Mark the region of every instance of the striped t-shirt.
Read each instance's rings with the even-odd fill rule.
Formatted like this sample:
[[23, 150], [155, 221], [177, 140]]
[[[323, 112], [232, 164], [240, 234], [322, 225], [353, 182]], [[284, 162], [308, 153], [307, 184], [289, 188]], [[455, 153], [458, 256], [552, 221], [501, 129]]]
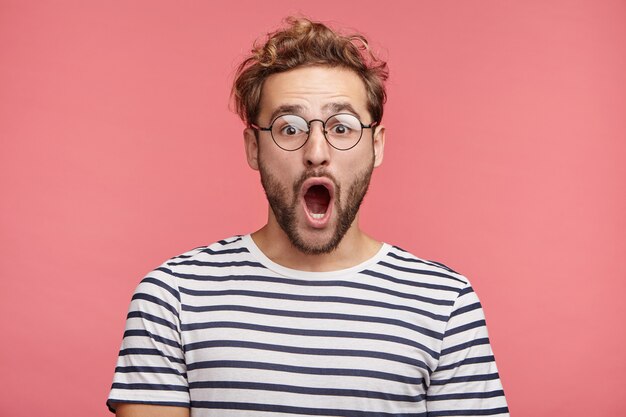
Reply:
[[142, 279], [132, 299], [108, 405], [120, 402], [191, 407], [191, 416], [246, 417], [328, 416], [349, 417], [400, 416], [460, 416], [509, 415], [489, 341], [482, 308], [467, 279], [439, 263], [423, 260], [386, 243], [373, 258], [352, 268], [329, 272], [311, 272], [289, 269], [272, 262], [260, 250], [249, 235], [230, 238], [171, 259]]

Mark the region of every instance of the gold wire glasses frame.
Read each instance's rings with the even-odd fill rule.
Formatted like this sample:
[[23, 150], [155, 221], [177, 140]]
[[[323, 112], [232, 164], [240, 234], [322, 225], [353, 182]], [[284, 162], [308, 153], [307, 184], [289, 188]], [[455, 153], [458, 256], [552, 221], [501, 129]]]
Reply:
[[268, 127], [262, 127], [252, 124], [249, 126], [260, 131], [269, 131], [273, 140], [277, 146], [286, 151], [294, 151], [299, 149], [304, 146], [310, 136], [311, 124], [316, 121], [321, 123], [326, 141], [334, 148], [338, 150], [347, 150], [351, 149], [357, 145], [362, 137], [363, 129], [369, 129], [374, 127], [379, 123], [373, 122], [368, 125], [362, 124], [360, 120], [352, 114], [346, 113], [340, 113], [331, 116], [325, 120], [318, 119], [314, 119], [307, 121], [299, 115], [287, 114], [276, 117]]

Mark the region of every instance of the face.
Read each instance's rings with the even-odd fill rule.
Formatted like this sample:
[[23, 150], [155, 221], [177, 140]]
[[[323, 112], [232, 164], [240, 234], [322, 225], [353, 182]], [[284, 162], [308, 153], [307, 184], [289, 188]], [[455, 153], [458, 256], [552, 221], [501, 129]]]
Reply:
[[[285, 151], [274, 143], [269, 132], [259, 131], [257, 139], [252, 128], [245, 131], [247, 157], [251, 167], [260, 171], [261, 180], [271, 208], [269, 226], [280, 227], [294, 247], [306, 254], [321, 254], [333, 251], [353, 226], [369, 184], [373, 168], [381, 163], [384, 143], [384, 128], [364, 129], [362, 138], [354, 148], [344, 151], [333, 148], [325, 139], [320, 122], [312, 122], [309, 139], [303, 147], [295, 151]], [[367, 97], [364, 84], [356, 74], [349, 70], [323, 67], [305, 67], [270, 76], [264, 83], [258, 125], [266, 127], [277, 117], [283, 114], [296, 114], [307, 120], [317, 119], [324, 120], [337, 113], [351, 113], [358, 117], [364, 125], [369, 125], [372, 121], [367, 108]]]

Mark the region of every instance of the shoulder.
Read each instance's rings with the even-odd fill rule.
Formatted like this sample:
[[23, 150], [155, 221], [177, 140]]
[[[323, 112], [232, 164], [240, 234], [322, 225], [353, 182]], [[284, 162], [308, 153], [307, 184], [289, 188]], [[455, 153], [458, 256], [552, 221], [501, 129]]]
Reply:
[[473, 311], [473, 314], [482, 314], [480, 302], [468, 278], [446, 265], [435, 261], [420, 258], [396, 246], [392, 246], [384, 258], [376, 266], [385, 269], [384, 273], [391, 276], [395, 279], [401, 279], [412, 287], [417, 288], [430, 296], [446, 305], [448, 309], [442, 314], [449, 319], [461, 313]]
[[137, 290], [139, 292], [145, 291], [154, 292], [157, 287], [159, 292], [165, 292], [170, 294], [180, 301], [179, 290], [179, 282], [181, 279], [192, 278], [199, 268], [222, 265], [234, 262], [241, 262], [242, 259], [246, 258], [249, 251], [244, 242], [242, 236], [234, 236], [205, 246], [201, 246], [170, 258], [164, 262], [145, 276], [140, 283]]
[[170, 273], [183, 272], [188, 266], [209, 265], [215, 263], [230, 261], [246, 258], [249, 250], [245, 244], [243, 236], [234, 236], [205, 246], [201, 246], [171, 258], [164, 262], [157, 270], [162, 270]]
[[460, 290], [470, 285], [468, 278], [446, 265], [436, 261], [423, 259], [397, 246], [390, 245], [390, 248], [385, 257], [378, 262], [379, 265], [389, 270], [406, 277], [410, 277], [418, 282], [423, 281], [432, 281], [455, 288]]
[[163, 265], [167, 267], [177, 268], [176, 266], [193, 264], [195, 262], [211, 259], [219, 260], [221, 258], [233, 258], [233, 255], [249, 253], [249, 251], [244, 242], [243, 236], [234, 236], [205, 246], [201, 246], [171, 258], [166, 261]]

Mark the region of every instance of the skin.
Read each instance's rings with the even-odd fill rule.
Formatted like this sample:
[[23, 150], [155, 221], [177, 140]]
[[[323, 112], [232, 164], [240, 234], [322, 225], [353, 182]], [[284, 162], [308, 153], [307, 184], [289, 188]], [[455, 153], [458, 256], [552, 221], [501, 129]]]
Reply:
[[[248, 163], [252, 169], [259, 170], [282, 187], [287, 203], [295, 199], [293, 185], [307, 171], [328, 173], [340, 185], [341, 193], [339, 200], [345, 205], [349, 200], [350, 187], [370, 169], [380, 166], [383, 159], [385, 131], [383, 126], [377, 126], [372, 134], [369, 129], [365, 129], [361, 140], [356, 147], [347, 151], [333, 149], [325, 139], [320, 123], [313, 123], [309, 139], [305, 145], [297, 151], [287, 152], [274, 145], [269, 132], [259, 132], [258, 141], [254, 129], [247, 129], [243, 132]], [[283, 106], [298, 106], [302, 109], [297, 113], [307, 120], [316, 119], [324, 120], [337, 111], [328, 106], [335, 104], [349, 104], [362, 122], [367, 125], [372, 122], [367, 107], [367, 97], [364, 83], [354, 72], [344, 69], [319, 66], [310, 66], [272, 75], [265, 81], [261, 98], [261, 109], [258, 122], [260, 126], [268, 126], [276, 115], [275, 111]], [[266, 256], [278, 264], [295, 269], [310, 271], [328, 271], [346, 268], [359, 264], [374, 255], [380, 248], [381, 243], [374, 240], [360, 229], [358, 211], [344, 236], [335, 249], [327, 253], [308, 253], [295, 246], [277, 220], [276, 215], [270, 206], [267, 224], [251, 236]], [[305, 220], [305, 214], [300, 205], [295, 206], [295, 225], [301, 239], [318, 248], [333, 239], [339, 221], [338, 210], [334, 210], [327, 226], [321, 229], [310, 227]]]
[[123, 403], [116, 406], [116, 416], [119, 417], [189, 417], [190, 413], [189, 408], [184, 407], [162, 406], [142, 404], [135, 404]]
[[[270, 184], [280, 190], [279, 196], [286, 205], [291, 205], [298, 196], [294, 194], [294, 186], [306, 172], [329, 175], [340, 187], [335, 191], [340, 194], [341, 209], [345, 209], [351, 200], [350, 193], [360, 192], [365, 180], [368, 184], [371, 171], [382, 163], [385, 138], [384, 126], [378, 126], [372, 131], [365, 129], [361, 140], [356, 147], [347, 151], [340, 151], [331, 147], [326, 140], [319, 123], [313, 123], [309, 139], [301, 149], [288, 153], [275, 145], [268, 132], [259, 132], [258, 141], [254, 130], [250, 128], [244, 130], [244, 141], [248, 164], [252, 169], [261, 171], [265, 188]], [[366, 106], [367, 102], [365, 85], [355, 73], [349, 70], [317, 66], [299, 68], [270, 76], [264, 83], [258, 124], [268, 127], [277, 108], [287, 105], [297, 105], [301, 107], [300, 115], [307, 120], [316, 119], [324, 120], [337, 111], [326, 106], [340, 103], [349, 104], [364, 125], [369, 125], [372, 121]], [[369, 259], [380, 249], [381, 243], [371, 238], [359, 228], [358, 203], [354, 217], [340, 241], [333, 250], [322, 253], [311, 253], [303, 251], [294, 245], [279, 223], [273, 210], [269, 207], [267, 224], [251, 235], [255, 242], [268, 258], [285, 267], [307, 271], [330, 271], [352, 267]], [[339, 221], [339, 209], [333, 210], [330, 220], [323, 228], [314, 228], [307, 224], [302, 207], [299, 203], [294, 205], [294, 226], [300, 238], [305, 244], [316, 247], [324, 247], [335, 236]], [[116, 417], [189, 417], [189, 408], [138, 404], [117, 404]]]

